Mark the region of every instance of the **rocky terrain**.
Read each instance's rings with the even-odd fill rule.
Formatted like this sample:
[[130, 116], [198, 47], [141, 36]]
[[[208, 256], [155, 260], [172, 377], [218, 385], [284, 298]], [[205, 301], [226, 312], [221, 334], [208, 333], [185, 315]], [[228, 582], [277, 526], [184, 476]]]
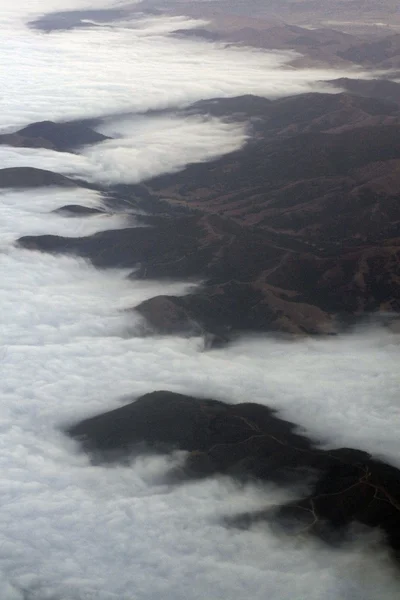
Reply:
[[359, 61], [353, 60], [351, 54], [347, 57], [346, 52], [350, 52], [353, 48], [364, 42], [362, 38], [329, 28], [315, 29], [308, 29], [294, 25], [289, 25], [285, 23], [261, 22], [262, 26], [256, 21], [244, 27], [225, 27], [225, 23], [218, 25], [219, 21], [217, 19], [217, 25], [186, 30], [177, 30], [175, 34], [179, 36], [204, 38], [208, 40], [249, 46], [266, 49], [295, 51], [302, 56], [295, 55], [289, 63], [293, 66], [299, 66], [317, 67], [323, 65], [345, 67]]
[[258, 48], [295, 51], [298, 55], [293, 57], [289, 64], [295, 67], [309, 67], [332, 66], [347, 68], [361, 67], [373, 69], [378, 73], [382, 71], [393, 70], [392, 76], [398, 76], [400, 65], [400, 34], [395, 34], [372, 40], [368, 37], [364, 39], [360, 36], [356, 36], [329, 28], [309, 29], [287, 24], [269, 25], [263, 28], [249, 27], [238, 28], [233, 30], [220, 30], [216, 27], [198, 28], [187, 30], [177, 30], [175, 35], [187, 37], [199, 37], [207, 40], [252, 46]]
[[320, 28], [335, 27], [341, 31], [371, 36], [380, 36], [395, 31], [399, 26], [398, 4], [393, 0], [384, 0], [378, 4], [370, 0], [270, 0], [266, 2], [259, 0], [210, 0], [206, 2], [162, 0], [146, 0], [140, 8], [154, 9], [175, 14], [186, 14], [199, 18], [208, 19], [221, 29], [229, 30], [237, 29], [244, 26], [253, 26], [257, 29], [269, 24], [275, 25], [285, 23], [311, 29]]
[[311, 29], [285, 24], [265, 23], [263, 29], [258, 25], [229, 29], [220, 29], [215, 26], [176, 31], [176, 35], [202, 38], [215, 41], [246, 45], [258, 48], [286, 50], [294, 51], [302, 55], [293, 58], [290, 64], [294, 66], [304, 66], [315, 67], [321, 65], [327, 65], [341, 67], [348, 67], [361, 66], [378, 70], [386, 70], [393, 69], [398, 72], [400, 65], [400, 34], [396, 33], [375, 39], [365, 38], [329, 28]]
[[211, 21], [215, 29], [228, 31], [248, 27], [260, 29], [287, 23], [309, 29], [334, 27], [342, 31], [380, 37], [386, 33], [395, 32], [400, 25], [397, 2], [393, 0], [382, 0], [379, 4], [369, 0], [270, 0], [266, 2], [259, 0], [206, 0], [208, 2], [191, 0], [144, 0], [140, 4], [127, 2], [116, 8], [62, 11], [50, 13], [38, 17], [31, 22], [32, 27], [49, 32], [83, 26], [82, 19], [99, 23], [110, 22], [130, 18], [137, 18], [137, 15], [169, 14], [186, 15]]
[[[137, 186], [116, 186], [112, 191], [114, 196], [134, 202], [138, 208], [153, 212], [153, 216], [143, 217], [143, 227], [99, 233], [89, 237], [68, 239], [55, 236], [26, 237], [19, 243], [35, 249], [80, 253], [99, 267], [131, 267], [136, 277], [190, 279], [204, 282], [193, 293], [181, 298], [163, 297], [148, 301], [137, 309], [161, 332], [205, 330], [224, 338], [231, 332], [249, 330], [294, 333], [333, 333], [343, 324], [375, 311], [396, 314], [400, 308], [399, 184], [400, 180], [400, 106], [392, 99], [364, 97], [365, 87], [361, 96], [347, 94], [307, 94], [274, 101], [252, 97], [200, 102], [185, 111], [248, 121], [251, 139], [243, 149], [209, 163], [191, 165], [179, 173], [161, 176]], [[391, 97], [396, 87], [389, 85]]]
[[67, 432], [79, 441], [95, 462], [123, 460], [144, 452], [169, 452], [179, 449], [187, 452], [182, 464], [166, 475], [172, 483], [219, 474], [229, 475], [242, 481], [272, 481], [282, 485], [304, 486], [304, 495], [289, 503], [252, 513], [240, 514], [228, 520], [231, 525], [247, 526], [256, 521], [265, 520], [276, 522], [292, 533], [305, 533], [318, 535], [329, 541], [345, 540], [346, 528], [354, 522], [380, 529], [397, 555], [400, 548], [399, 528], [400, 524], [400, 472], [392, 466], [373, 459], [368, 453], [349, 448], [322, 450], [316, 443], [296, 431], [295, 425], [281, 419], [268, 407], [252, 403], [230, 404], [210, 399], [198, 398], [166, 391], [157, 391], [143, 396], [124, 406], [69, 426]]
[[[104, 194], [104, 208], [99, 209], [70, 204], [58, 209], [69, 216], [86, 216], [114, 210], [127, 213], [126, 227], [81, 237], [36, 234], [19, 238], [18, 245], [33, 251], [80, 255], [100, 269], [125, 268], [132, 279], [175, 280], [193, 282], [192, 290], [184, 296], [159, 295], [127, 310], [139, 313], [150, 326], [146, 333], [204, 336], [206, 349], [222, 346], [243, 332], [271, 332], [282, 335], [333, 335], [357, 321], [375, 314], [397, 319], [400, 309], [400, 83], [383, 79], [362, 80], [343, 78], [331, 81], [332, 93], [310, 93], [273, 100], [251, 96], [202, 101], [175, 112], [178, 116], [202, 115], [247, 124], [248, 141], [241, 149], [207, 163], [192, 164], [177, 173], [166, 174], [135, 185], [95, 186]], [[307, 436], [269, 407], [249, 402], [237, 404], [156, 390], [112, 411], [70, 424], [63, 429], [91, 456], [93, 463], [128, 461], [143, 453], [183, 452], [180, 464], [164, 475], [169, 484], [177, 484], [221, 474], [243, 482], [271, 482], [298, 490], [298, 499], [264, 510], [237, 515], [225, 521], [230, 525], [247, 526], [262, 519], [277, 524], [287, 532], [315, 534], [330, 542], [343, 541], [354, 523], [380, 530], [398, 560], [400, 547], [400, 471], [357, 448], [329, 448]], [[383, 68], [396, 66], [399, 55], [398, 34], [377, 40], [324, 28], [306, 29], [307, 23], [288, 25], [269, 15], [270, 23], [261, 23], [216, 17], [216, 26], [190, 31], [190, 35], [266, 48], [297, 49], [310, 61]], [[83, 146], [108, 140], [87, 122], [54, 123], [47, 120], [0, 136], [0, 145], [74, 152]], [[0, 169], [0, 188], [25, 188], [45, 186], [93, 187], [90, 183], [40, 169], [22, 167]], [[80, 26], [82, 17], [110, 21], [110, 12], [56, 13], [31, 25], [46, 31]], [[127, 15], [116, 9], [111, 17], [117, 20]], [[135, 227], [128, 222], [133, 210], [137, 211]], [[332, 20], [337, 15], [338, 2], [332, 4]], [[317, 3], [302, 3], [307, 5], [311, 15]], [[294, 4], [282, 2], [288, 11]]]

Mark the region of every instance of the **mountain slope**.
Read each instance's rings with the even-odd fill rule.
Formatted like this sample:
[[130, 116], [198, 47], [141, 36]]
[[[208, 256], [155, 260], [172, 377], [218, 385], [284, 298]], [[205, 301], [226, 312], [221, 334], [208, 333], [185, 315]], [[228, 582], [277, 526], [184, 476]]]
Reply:
[[182, 298], [161, 296], [137, 308], [156, 329], [163, 332], [201, 330], [211, 333], [221, 342], [234, 330], [271, 330], [295, 333], [330, 333], [342, 322], [374, 311], [395, 313], [400, 311], [400, 118], [399, 105], [389, 100], [340, 94], [307, 94], [271, 102], [250, 96], [198, 103], [184, 112], [210, 114], [249, 121], [253, 136], [245, 147], [212, 162], [192, 165], [177, 173], [161, 176], [135, 186], [115, 186], [113, 193], [158, 216], [147, 219], [146, 226], [106, 232], [79, 239], [48, 236], [22, 238], [19, 243], [30, 248], [55, 252], [75, 252], [86, 257], [99, 267], [123, 266], [135, 269], [134, 277], [160, 278], [164, 277], [201, 279], [204, 283]]

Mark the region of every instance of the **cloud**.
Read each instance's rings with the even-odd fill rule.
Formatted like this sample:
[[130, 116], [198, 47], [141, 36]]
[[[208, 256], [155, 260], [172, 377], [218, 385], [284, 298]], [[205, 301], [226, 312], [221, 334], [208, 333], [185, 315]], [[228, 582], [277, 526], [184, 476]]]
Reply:
[[131, 225], [135, 222], [125, 215], [111, 214], [101, 214], [92, 216], [88, 218], [75, 218], [65, 219], [51, 212], [65, 205], [78, 203], [91, 208], [103, 206], [101, 194], [91, 190], [80, 190], [78, 198], [76, 189], [70, 190], [49, 187], [32, 190], [29, 194], [24, 191], [0, 190], [0, 201], [2, 205], [2, 219], [0, 248], [4, 249], [19, 236], [30, 234], [40, 235], [45, 234], [64, 235], [74, 237], [79, 237], [92, 234], [105, 229], [118, 229]]
[[225, 123], [218, 119], [159, 117], [147, 118], [139, 117], [136, 119], [124, 118], [109, 122], [106, 126], [99, 129], [109, 135], [121, 134], [121, 138], [86, 148], [83, 152], [93, 166], [93, 178], [100, 183], [135, 183], [163, 173], [180, 170], [189, 163], [207, 161], [242, 147], [247, 138], [244, 125]]
[[[176, 28], [175, 19], [158, 17], [144, 19], [138, 27], [111, 26], [45, 34], [23, 27], [22, 7], [15, 8], [2, 0], [5, 20], [11, 19], [11, 26], [3, 23], [0, 47], [3, 63], [14, 67], [6, 70], [2, 84], [3, 94], [0, 115], [0, 127], [18, 126], [43, 119], [63, 120], [128, 111], [137, 111], [187, 104], [203, 98], [251, 93], [275, 97], [325, 88], [317, 81], [350, 75], [341, 71], [294, 69], [284, 66], [292, 57], [291, 52], [267, 52], [190, 39], [176, 39], [166, 34]], [[51, 2], [40, 9], [57, 6]], [[24, 2], [23, 6], [28, 13], [29, 3]], [[192, 19], [187, 21], [188, 28], [193, 25]], [[180, 18], [180, 28], [184, 25]]]
[[3, 167], [28, 166], [51, 170], [67, 175], [81, 178], [106, 185], [116, 183], [137, 183], [145, 179], [184, 168], [188, 163], [209, 160], [240, 148], [247, 138], [244, 125], [224, 123], [218, 119], [204, 119], [199, 117], [181, 118], [171, 116], [159, 117], [149, 117], [140, 116], [120, 118], [109, 121], [100, 130], [108, 135], [118, 136], [118, 139], [86, 147], [79, 155], [43, 149], [0, 147], [0, 159]]
[[[6, 600], [229, 600], [304, 600], [393, 600], [398, 597], [398, 579], [376, 537], [360, 532], [346, 548], [336, 550], [306, 538], [281, 536], [264, 525], [248, 532], [225, 528], [221, 516], [273, 504], [286, 498], [286, 492], [272, 486], [248, 486], [240, 489], [222, 477], [171, 489], [160, 478], [172, 459], [146, 458], [127, 466], [95, 467], [59, 429], [63, 424], [119, 406], [123, 397], [163, 388], [239, 402], [248, 400], [272, 405], [315, 437], [331, 445], [352, 445], [374, 452], [398, 465], [398, 385], [399, 337], [377, 326], [335, 338], [288, 341], [266, 336], [246, 338], [225, 349], [204, 353], [201, 338], [140, 337], [141, 319], [123, 310], [159, 293], [186, 293], [189, 287], [181, 282], [128, 281], [126, 270], [97, 271], [82, 259], [29, 252], [12, 244], [19, 235], [41, 233], [81, 235], [122, 224], [120, 216], [69, 219], [49, 212], [65, 204], [102, 205], [101, 194], [88, 190], [31, 190], [3, 190], [0, 196], [0, 369], [0, 497], [0, 596]], [[171, 22], [152, 18], [137, 31], [130, 26], [43, 35], [23, 28], [26, 13], [84, 7], [84, 0], [22, 0], [11, 5], [0, 0], [0, 41], [3, 63], [11, 65], [3, 82], [1, 120], [5, 127], [51, 118], [61, 119], [182, 104], [205, 97], [254, 91], [271, 95], [305, 91], [322, 74], [279, 69], [286, 57], [165, 37]], [[107, 127], [123, 139], [85, 149], [82, 155], [0, 147], [1, 166], [29, 165], [104, 181], [132, 181], [224, 152], [243, 142], [243, 129], [213, 119], [144, 118], [112, 120]], [[105, 3], [91, 1], [92, 8]]]
[[[0, 571], [18, 599], [24, 590], [46, 600], [121, 600], [165, 598], [169, 600], [196, 600], [205, 598], [304, 599], [393, 600], [397, 595], [397, 582], [384, 551], [365, 534], [345, 549], [335, 550], [306, 539], [282, 538], [265, 526], [247, 532], [225, 529], [219, 520], [222, 516], [274, 504], [286, 496], [274, 486], [237, 488], [223, 478], [176, 488], [165, 486], [158, 477], [168, 466], [165, 459], [144, 459], [129, 467], [94, 467], [59, 430], [60, 425], [118, 406], [123, 396], [162, 388], [215, 397], [234, 402], [254, 401], [272, 405], [305, 428], [309, 434], [335, 445], [353, 445], [378, 453], [398, 463], [397, 409], [399, 338], [382, 329], [369, 329], [338, 338], [286, 341], [264, 336], [245, 339], [226, 349], [203, 353], [201, 339], [134, 336], [140, 321], [121, 310], [157, 293], [183, 293], [186, 285], [127, 280], [125, 271], [97, 271], [83, 261], [70, 257], [54, 257], [7, 246], [1, 255], [0, 328], [2, 336], [0, 392], [2, 399], [0, 450], [2, 509], [0, 513]], [[1, 233], [35, 230], [39, 212], [64, 202], [66, 191], [57, 191], [58, 201], [48, 190], [40, 201], [30, 191], [6, 194], [6, 202], [0, 202]], [[90, 192], [79, 190], [83, 201], [98, 201]], [[70, 220], [53, 216], [67, 227]]]

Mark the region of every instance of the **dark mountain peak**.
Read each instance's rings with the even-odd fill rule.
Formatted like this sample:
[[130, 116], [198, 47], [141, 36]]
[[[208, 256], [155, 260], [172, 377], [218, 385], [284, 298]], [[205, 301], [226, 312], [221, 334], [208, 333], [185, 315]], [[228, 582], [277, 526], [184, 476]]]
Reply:
[[43, 139], [50, 143], [55, 150], [68, 150], [76, 148], [83, 145], [98, 143], [110, 138], [97, 132], [88, 126], [78, 122], [71, 122], [59, 123], [51, 121], [43, 121], [31, 124], [18, 131], [17, 135], [23, 138], [34, 139]]
[[243, 525], [262, 520], [288, 524], [289, 518], [292, 530], [320, 535], [323, 539], [339, 541], [349, 526], [354, 522], [381, 529], [389, 545], [396, 551], [400, 548], [400, 513], [398, 499], [400, 491], [400, 471], [393, 466], [375, 459], [366, 452], [355, 448], [339, 448], [323, 450], [296, 428], [294, 423], [284, 420], [270, 407], [250, 402], [231, 404], [208, 398], [198, 398], [163, 390], [145, 394], [128, 404], [71, 425], [64, 431], [73, 438], [98, 462], [121, 460], [147, 452], [167, 453], [175, 449], [185, 450], [187, 454], [183, 462], [166, 474], [169, 481], [182, 483], [222, 473], [242, 481], [254, 480], [271, 481], [280, 485], [307, 484], [307, 492], [296, 500], [260, 511], [238, 515], [228, 520], [231, 524]]
[[24, 188], [48, 186], [55, 185], [55, 186], [72, 187], [80, 185], [73, 180], [60, 174], [51, 171], [29, 167], [15, 167], [11, 168], [0, 169], [0, 187], [5, 188]]
[[[302, 131], [322, 131], [345, 125], [352, 127], [359, 124], [361, 120], [366, 120], [370, 117], [384, 117], [399, 114], [399, 107], [397, 103], [382, 97], [364, 97], [364, 94], [355, 94], [351, 93], [306, 93], [273, 100], [250, 95], [245, 95], [234, 98], [218, 98], [198, 102], [192, 105], [186, 111], [190, 113], [205, 114], [220, 117], [227, 117], [237, 120], [251, 120], [255, 131], [261, 131], [265, 134], [272, 131], [283, 134], [288, 127], [287, 133], [291, 134]], [[343, 80], [338, 80], [333, 82], [339, 88]]]
[[109, 139], [108, 137], [96, 131], [83, 122], [75, 121], [60, 123], [47, 120], [40, 122], [33, 123], [21, 129], [14, 133], [0, 135], [0, 145], [7, 145], [17, 147], [23, 147], [46, 148], [61, 151], [72, 151], [82, 146], [86, 145], [95, 144]]

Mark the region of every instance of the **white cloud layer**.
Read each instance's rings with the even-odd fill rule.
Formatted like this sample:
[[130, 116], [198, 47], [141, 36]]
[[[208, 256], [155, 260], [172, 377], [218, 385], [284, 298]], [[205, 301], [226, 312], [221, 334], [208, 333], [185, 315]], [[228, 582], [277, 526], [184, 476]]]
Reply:
[[200, 117], [181, 118], [167, 117], [139, 117], [115, 119], [99, 129], [103, 134], [123, 136], [117, 139], [88, 147], [82, 152], [91, 165], [93, 180], [106, 184], [111, 183], [134, 183], [164, 173], [180, 170], [189, 163], [206, 161], [241, 148], [247, 139], [245, 128], [242, 124], [229, 124], [217, 119], [204, 119]]
[[[43, 255], [8, 246], [1, 255], [0, 330], [2, 338], [0, 392], [2, 400], [0, 450], [1, 495], [0, 528], [0, 570], [3, 574], [7, 600], [33, 598], [44, 600], [155, 600], [199, 600], [205, 598], [320, 600], [391, 600], [397, 597], [397, 580], [383, 551], [364, 535], [352, 546], [336, 551], [306, 539], [279, 538], [265, 526], [246, 532], [225, 529], [218, 521], [221, 516], [272, 504], [284, 498], [281, 491], [272, 487], [238, 489], [223, 479], [170, 489], [157, 478], [168, 467], [163, 459], [145, 459], [130, 467], [92, 467], [73, 442], [65, 439], [58, 429], [59, 425], [118, 406], [122, 396], [163, 388], [225, 399], [234, 402], [249, 400], [274, 405], [313, 435], [336, 445], [352, 445], [375, 452], [398, 463], [398, 432], [397, 421], [399, 338], [380, 329], [324, 340], [281, 341], [266, 337], [244, 340], [227, 349], [203, 353], [201, 339], [125, 337], [128, 327], [133, 333], [140, 320], [119, 311], [155, 294], [183, 292], [185, 285], [127, 281], [124, 271], [97, 271], [80, 259]], [[6, 193], [6, 202], [0, 202], [1, 234], [24, 233], [35, 229], [39, 212], [66, 200], [64, 190], [51, 199], [50, 190], [42, 195], [30, 192]], [[97, 201], [84, 190], [81, 203]], [[70, 221], [59, 216], [51, 216], [67, 226]]]
[[199, 117], [181, 118], [169, 116], [157, 117], [120, 117], [109, 121], [100, 130], [105, 134], [119, 137], [116, 139], [86, 147], [81, 154], [62, 153], [45, 149], [0, 147], [0, 162], [3, 168], [7, 167], [28, 166], [45, 169], [107, 185], [115, 183], [135, 183], [166, 172], [172, 172], [181, 169], [190, 162], [199, 162], [212, 159], [241, 147], [247, 138], [244, 125], [224, 123], [218, 119], [204, 119]]
[[[60, 425], [118, 406], [122, 396], [161, 388], [216, 397], [232, 402], [253, 401], [268, 404], [331, 445], [352, 445], [381, 455], [399, 466], [398, 419], [399, 337], [376, 327], [336, 338], [290, 342], [261, 336], [243, 340], [226, 349], [205, 353], [200, 339], [134, 336], [142, 324], [139, 318], [122, 310], [158, 293], [185, 293], [186, 284], [126, 280], [127, 271], [97, 271], [83, 260], [29, 252], [12, 245], [19, 235], [41, 233], [81, 235], [123, 224], [119, 216], [69, 219], [47, 212], [65, 204], [101, 205], [101, 195], [88, 190], [49, 190], [3, 191], [0, 196], [0, 367], [0, 597], [9, 600], [287, 600], [397, 600], [399, 583], [385, 553], [370, 536], [360, 535], [353, 545], [337, 551], [307, 539], [278, 536], [265, 526], [247, 532], [225, 529], [219, 521], [220, 516], [272, 504], [285, 498], [281, 490], [271, 486], [238, 489], [223, 478], [170, 489], [159, 479], [169, 461], [155, 458], [139, 460], [133, 466], [95, 467], [59, 429]], [[162, 35], [170, 22], [154, 19], [138, 30], [113, 28], [43, 35], [23, 29], [22, 19], [27, 13], [85, 7], [86, 2], [75, 0], [21, 0], [13, 4], [0, 0], [0, 42], [3, 64], [11, 65], [3, 79], [1, 122], [5, 127], [42, 119], [92, 115], [188, 102], [199, 98], [253, 91], [272, 95], [305, 90], [322, 74], [274, 69], [282, 57], [188, 41], [175, 41]], [[214, 121], [159, 119], [118, 120], [108, 125], [125, 138], [86, 149], [81, 156], [48, 151], [0, 148], [1, 166], [29, 165], [93, 179], [135, 181], [147, 175], [179, 168], [191, 160], [203, 160], [243, 143], [243, 130]], [[105, 6], [92, 0], [91, 7]]]
[[[18, 236], [27, 234], [40, 235], [44, 234], [63, 235], [74, 237], [79, 237], [96, 233], [105, 229], [119, 229], [135, 222], [126, 216], [115, 214], [102, 214], [94, 215], [89, 218], [77, 218], [63, 219], [57, 214], [50, 212], [67, 205], [78, 203], [89, 208], [103, 208], [101, 194], [91, 190], [66, 190], [55, 187], [44, 188], [40, 188], [32, 191], [28, 194], [24, 191], [0, 190], [0, 202], [2, 206], [2, 217], [0, 249], [4, 249]], [[28, 221], [25, 219], [29, 215]]]
[[[174, 19], [153, 18], [144, 20], [138, 27], [111, 26], [45, 34], [23, 28], [23, 16], [39, 8], [43, 11], [63, 5], [63, 3], [31, 3], [26, 0], [16, 7], [5, 0], [0, 0], [0, 8], [4, 10], [2, 34], [0, 38], [0, 50], [3, 64], [11, 67], [4, 70], [0, 108], [0, 127], [17, 126], [44, 119], [65, 120], [76, 117], [91, 116], [121, 111], [135, 111], [186, 104], [204, 98], [252, 93], [274, 97], [324, 88], [318, 81], [348, 75], [335, 71], [281, 68], [292, 56], [288, 52], [264, 52], [256, 49], [232, 47], [195, 40], [170, 38], [166, 33], [175, 29], [177, 25]], [[193, 20], [188, 20], [188, 27], [193, 26]], [[180, 18], [179, 27], [184, 25]]]

